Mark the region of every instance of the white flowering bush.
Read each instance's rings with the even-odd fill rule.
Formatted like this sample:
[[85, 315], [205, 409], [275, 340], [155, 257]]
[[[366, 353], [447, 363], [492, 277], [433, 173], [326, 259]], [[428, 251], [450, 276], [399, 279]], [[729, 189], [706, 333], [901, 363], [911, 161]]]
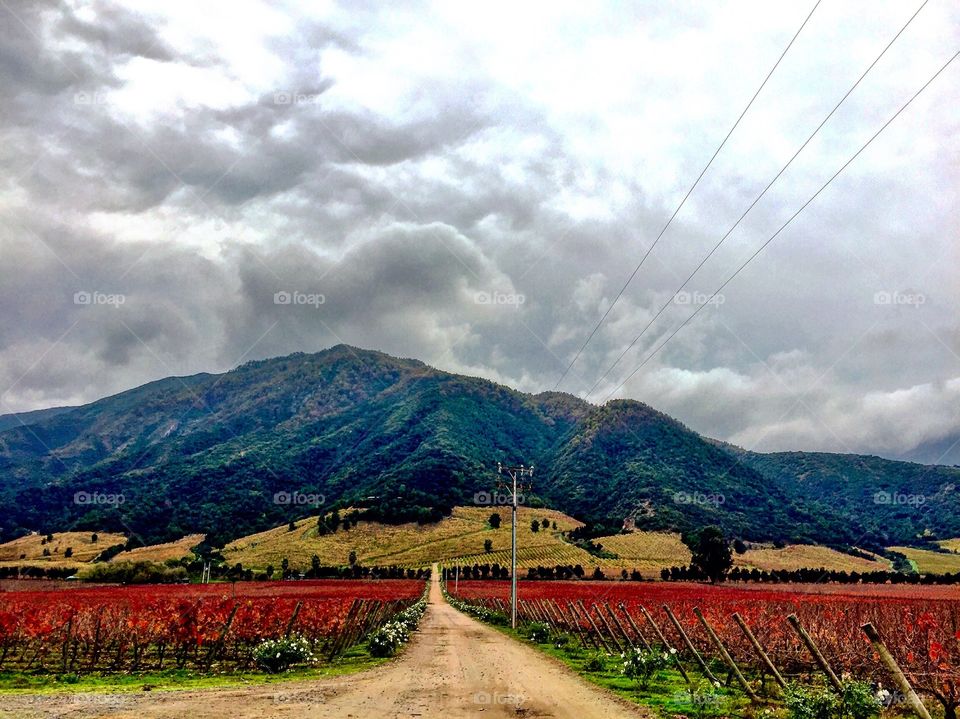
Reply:
[[404, 643], [408, 641], [411, 633], [415, 630], [426, 609], [426, 600], [425, 598], [396, 614], [391, 620], [372, 632], [367, 642], [368, 649], [374, 657], [389, 657], [394, 655]]
[[368, 640], [368, 648], [371, 654], [376, 657], [388, 657], [393, 656], [403, 643], [409, 639], [409, 631], [404, 623], [391, 621], [386, 623], [371, 634]]
[[667, 651], [653, 650], [644, 650], [633, 648], [621, 654], [621, 673], [625, 676], [635, 680], [641, 687], [645, 687], [653, 676], [667, 667], [671, 657]]
[[546, 624], [535, 622], [530, 624], [528, 631], [529, 638], [535, 643], [549, 643], [551, 636], [550, 628]]
[[405, 625], [408, 631], [415, 630], [426, 609], [426, 601], [421, 600], [397, 614], [393, 621], [401, 623]]
[[785, 703], [792, 719], [870, 719], [879, 715], [882, 707], [882, 697], [877, 694], [868, 683], [852, 681], [843, 681], [842, 693], [838, 694], [826, 686], [812, 686], [796, 683], [789, 686], [785, 693]]
[[446, 600], [456, 609], [477, 619], [486, 623], [503, 626], [508, 623], [508, 617], [500, 612], [494, 611], [479, 605], [474, 605], [455, 598], [447, 593]]
[[286, 671], [293, 665], [311, 663], [315, 660], [309, 640], [299, 636], [293, 636], [286, 638], [266, 640], [257, 645], [253, 651], [253, 657], [256, 664], [261, 670], [270, 673], [278, 673]]

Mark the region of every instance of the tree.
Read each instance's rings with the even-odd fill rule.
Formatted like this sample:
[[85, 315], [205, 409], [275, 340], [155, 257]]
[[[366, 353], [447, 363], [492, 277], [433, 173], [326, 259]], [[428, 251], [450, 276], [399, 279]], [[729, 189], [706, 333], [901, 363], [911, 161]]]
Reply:
[[488, 521], [490, 525], [493, 529], [498, 529], [501, 525], [501, 517], [499, 513], [493, 512], [490, 516]]
[[296, 530], [296, 526], [295, 522], [292, 518], [289, 522], [288, 527], [288, 531], [292, 532]]
[[491, 539], [485, 539], [484, 542], [484, 549], [485, 553], [491, 553], [492, 551], [493, 543]]
[[733, 548], [735, 552], [740, 555], [744, 554], [747, 550], [747, 545], [739, 538], [734, 540], [733, 544]]
[[354, 566], [357, 561], [357, 555], [355, 551], [351, 549], [348, 556], [348, 561], [350, 566]]
[[99, 538], [97, 533], [93, 533], [91, 536], [91, 543], [97, 543]]
[[73, 555], [73, 551], [72, 547], [67, 547], [65, 551], [64, 556], [66, 558], [71, 558]]
[[268, 579], [272, 577], [275, 571], [274, 566], [271, 564], [265, 568], [265, 574]]
[[683, 535], [682, 539], [691, 552], [691, 567], [699, 573], [714, 582], [721, 581], [733, 565], [732, 551], [721, 529], [713, 525], [702, 528], [699, 532]]
[[54, 536], [52, 533], [48, 533], [46, 536], [46, 541], [49, 542], [53, 541], [54, 540]]
[[535, 533], [539, 531], [540, 527], [539, 521], [535, 520], [534, 519], [531, 523], [531, 531]]

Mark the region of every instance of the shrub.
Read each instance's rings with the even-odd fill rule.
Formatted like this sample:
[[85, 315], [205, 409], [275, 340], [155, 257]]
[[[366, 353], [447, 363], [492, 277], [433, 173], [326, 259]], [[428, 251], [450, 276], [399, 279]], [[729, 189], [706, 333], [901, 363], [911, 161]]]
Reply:
[[845, 715], [853, 719], [869, 719], [879, 715], [882, 704], [880, 699], [867, 682], [846, 681], [843, 686], [842, 701]]
[[293, 665], [312, 662], [314, 658], [310, 644], [306, 639], [298, 636], [264, 641], [255, 647], [253, 654], [254, 660], [258, 667], [262, 670], [269, 673], [280, 673], [286, 671]]
[[607, 666], [607, 656], [601, 652], [597, 652], [588, 657], [584, 665], [584, 670], [592, 672], [601, 672], [606, 670]]
[[389, 622], [373, 632], [367, 642], [370, 653], [376, 657], [389, 657], [394, 655], [403, 643], [409, 639], [409, 633], [405, 624], [401, 622]]
[[843, 684], [843, 692], [839, 695], [826, 687], [791, 684], [785, 694], [785, 703], [793, 719], [869, 719], [879, 715], [881, 703], [869, 684], [862, 682], [848, 681]]
[[550, 630], [547, 625], [540, 623], [532, 623], [528, 630], [528, 637], [535, 643], [546, 643], [550, 641]]
[[624, 676], [635, 680], [640, 687], [645, 687], [651, 678], [658, 672], [666, 668], [669, 661], [669, 653], [653, 650], [642, 650], [634, 648], [620, 655], [623, 660], [621, 672]]
[[400, 646], [409, 640], [410, 635], [416, 628], [426, 609], [426, 602], [424, 598], [398, 613], [389, 621], [372, 633], [367, 642], [368, 649], [374, 657], [391, 657], [399, 650]]

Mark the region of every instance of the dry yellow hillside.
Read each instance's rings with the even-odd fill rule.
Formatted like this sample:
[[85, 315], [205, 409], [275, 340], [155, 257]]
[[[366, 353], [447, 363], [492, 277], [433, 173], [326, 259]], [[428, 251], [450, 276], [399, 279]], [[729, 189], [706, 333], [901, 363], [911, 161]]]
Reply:
[[938, 542], [940, 546], [953, 552], [960, 553], [960, 538], [955, 538], [953, 539], [949, 539]]
[[[98, 533], [98, 542], [92, 542], [92, 532], [54, 532], [52, 541], [47, 541], [45, 535], [31, 534], [0, 545], [0, 562], [7, 564], [40, 564], [54, 566], [70, 566], [79, 565], [92, 560], [101, 552], [113, 545], [126, 543], [126, 537], [120, 534], [106, 533]], [[68, 548], [72, 549], [72, 557], [65, 557]], [[49, 550], [49, 556], [44, 555], [44, 550]]]
[[744, 567], [770, 571], [799, 569], [804, 568], [863, 572], [889, 570], [891, 566], [890, 561], [879, 557], [874, 561], [849, 555], [826, 547], [805, 545], [791, 545], [780, 549], [770, 547], [752, 548], [742, 555], [734, 555], [736, 565]]
[[[939, 574], [960, 572], [960, 554], [948, 554], [927, 550], [895, 546], [888, 549], [905, 555], [921, 574]], [[946, 542], [940, 542], [941, 546], [946, 546]]]
[[[688, 564], [691, 556], [689, 551], [682, 543], [678, 534], [639, 531], [624, 534], [602, 537], [595, 540], [606, 550], [618, 555], [617, 559], [601, 559], [604, 571], [608, 573], [637, 568], [644, 576], [657, 577], [661, 569]], [[881, 557], [876, 562], [848, 555], [826, 547], [798, 545], [792, 545], [781, 549], [770, 547], [761, 547], [750, 549], [743, 555], [734, 555], [735, 565], [769, 571], [785, 569], [820, 568], [861, 572], [888, 569], [891, 563]]]
[[679, 534], [657, 532], [635, 531], [630, 533], [601, 537], [595, 540], [604, 550], [617, 555], [616, 559], [593, 560], [600, 562], [605, 572], [619, 572], [623, 569], [631, 570], [637, 569], [647, 578], [657, 578], [661, 569], [688, 564], [691, 556], [689, 551], [681, 541]]
[[175, 541], [166, 543], [141, 547], [122, 552], [111, 559], [112, 562], [127, 562], [148, 561], [161, 563], [171, 559], [178, 560], [191, 555], [191, 549], [201, 543], [205, 539], [205, 534], [192, 534]]
[[[395, 565], [414, 568], [428, 566], [434, 562], [450, 564], [510, 564], [510, 512], [508, 507], [499, 508], [457, 507], [451, 516], [437, 523], [422, 526], [412, 523], [394, 526], [363, 522], [349, 530], [318, 536], [315, 517], [297, 522], [293, 531], [286, 525], [236, 540], [226, 546], [222, 554], [229, 563], [241, 562], [246, 567], [261, 570], [270, 565], [278, 569], [285, 557], [293, 568], [306, 569], [315, 554], [323, 565], [346, 565], [352, 550], [362, 565]], [[689, 564], [690, 554], [678, 534], [640, 531], [603, 537], [593, 540], [616, 558], [599, 558], [568, 542], [559, 533], [577, 528], [581, 523], [558, 511], [522, 507], [518, 514], [518, 566], [523, 570], [535, 566], [581, 565], [588, 574], [598, 565], [610, 577], [637, 568], [646, 578], [657, 578], [661, 569]], [[825, 547], [797, 545], [783, 548], [757, 547], [735, 557], [736, 565], [763, 570], [821, 568], [851, 571], [869, 571], [890, 568], [887, 560], [872, 561], [847, 555]], [[501, 528], [493, 530], [487, 522], [492, 511], [497, 511], [502, 517]], [[533, 532], [530, 525], [533, 519], [550, 521], [549, 528]], [[491, 540], [491, 552], [484, 551], [485, 540]]]
[[[279, 568], [282, 559], [287, 558], [293, 567], [306, 568], [315, 553], [323, 565], [346, 565], [351, 551], [356, 553], [358, 562], [365, 565], [398, 565], [408, 567], [428, 566], [434, 561], [451, 562], [459, 558], [493, 563], [510, 545], [510, 507], [456, 507], [450, 517], [437, 523], [425, 525], [410, 523], [395, 526], [361, 521], [356, 527], [319, 537], [316, 531], [316, 518], [301, 519], [293, 532], [286, 525], [236, 540], [225, 547], [223, 554], [228, 563], [240, 562], [246, 567], [261, 569], [269, 565]], [[521, 507], [518, 514], [518, 542], [529, 555], [525, 567], [547, 562], [546, 555], [551, 549], [572, 550], [578, 558], [589, 555], [562, 542], [558, 535], [560, 531], [568, 531], [582, 524], [555, 510]], [[503, 519], [499, 529], [491, 529], [487, 519], [495, 510]], [[539, 522], [549, 520], [551, 527], [534, 533], [530, 525], [535, 518]], [[493, 554], [484, 553], [484, 542], [488, 538], [493, 544]], [[550, 563], [568, 563], [559, 559]]]

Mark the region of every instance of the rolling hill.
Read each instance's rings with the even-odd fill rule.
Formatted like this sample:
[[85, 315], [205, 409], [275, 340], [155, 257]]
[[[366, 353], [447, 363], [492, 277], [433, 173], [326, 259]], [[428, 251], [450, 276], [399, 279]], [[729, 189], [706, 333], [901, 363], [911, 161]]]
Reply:
[[[430, 524], [496, 486], [495, 462], [536, 464], [536, 472], [525, 492], [527, 504], [548, 506], [584, 521], [616, 531], [627, 518], [640, 530], [681, 531], [712, 522], [744, 540], [878, 547], [908, 544], [918, 535], [960, 536], [960, 513], [952, 489], [960, 470], [846, 455], [796, 453], [761, 455], [707, 440], [671, 418], [637, 401], [618, 400], [599, 407], [563, 393], [525, 394], [488, 381], [439, 371], [418, 361], [340, 345], [322, 352], [249, 362], [227, 373], [166, 378], [83, 406], [31, 414], [0, 423], [0, 495], [7, 511], [0, 517], [0, 539], [8, 540], [30, 532], [106, 530], [137, 535], [151, 545], [201, 533], [218, 546], [336, 506], [362, 506], [370, 520]], [[925, 507], [868, 501], [881, 490], [892, 495], [923, 492]], [[299, 503], [297, 497], [309, 496], [312, 506]]]
[[[295, 522], [293, 530], [287, 524], [230, 542], [222, 552], [228, 564], [240, 563], [259, 572], [270, 566], [277, 570], [285, 558], [294, 569], [307, 570], [314, 554], [324, 566], [346, 566], [352, 551], [359, 565], [393, 565], [409, 568], [429, 567], [434, 562], [451, 565], [495, 564], [510, 566], [510, 508], [455, 507], [451, 515], [436, 523], [391, 525], [362, 521], [348, 530], [320, 536], [315, 516]], [[638, 569], [645, 578], [658, 578], [661, 569], [688, 564], [691, 555], [676, 533], [639, 531], [602, 537], [594, 540], [615, 557], [598, 557], [571, 543], [562, 534], [583, 524], [561, 512], [521, 506], [518, 515], [518, 565], [522, 571], [537, 566], [580, 565], [588, 575], [598, 566], [607, 576], [619, 576], [622, 570]], [[887, 560], [870, 561], [827, 548], [798, 545], [779, 549], [760, 547], [735, 556], [736, 565], [764, 570], [810, 568], [867, 571], [890, 568]], [[488, 521], [492, 510], [500, 514], [503, 521], [499, 528], [492, 528]], [[549, 527], [532, 532], [531, 521], [549, 522]], [[491, 544], [489, 553], [483, 546], [487, 539]]]

